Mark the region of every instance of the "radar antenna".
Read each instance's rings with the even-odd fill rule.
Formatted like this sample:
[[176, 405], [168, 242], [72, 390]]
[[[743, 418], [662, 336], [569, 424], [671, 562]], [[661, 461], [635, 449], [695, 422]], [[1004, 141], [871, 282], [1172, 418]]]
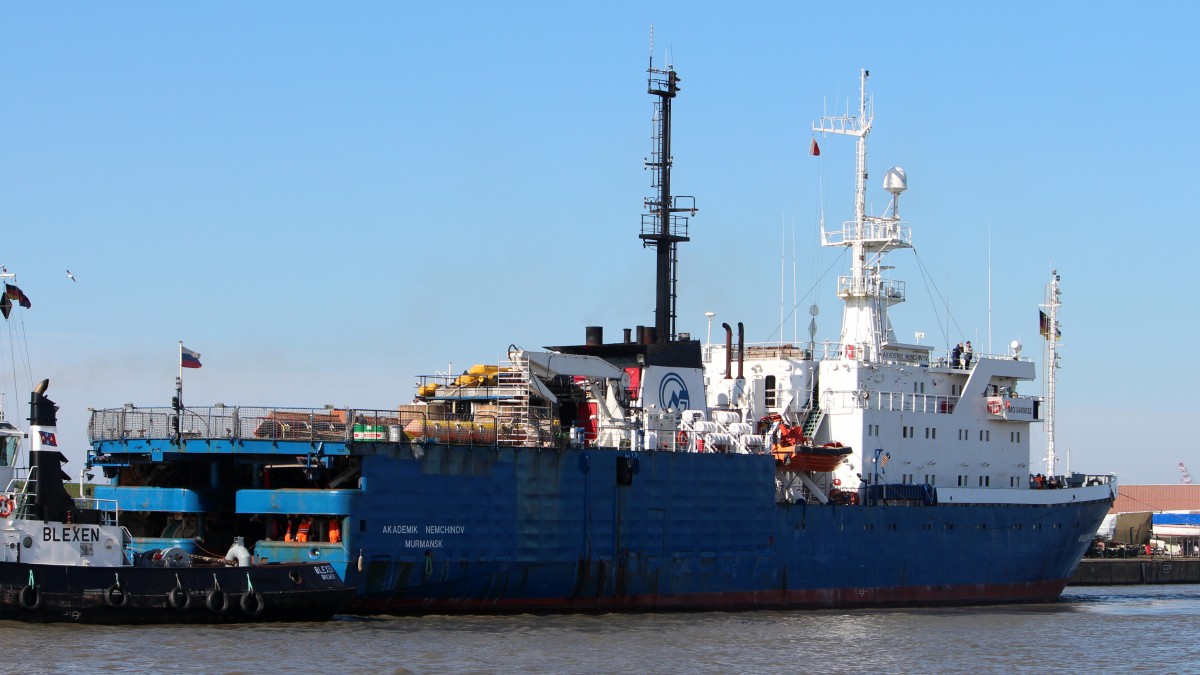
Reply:
[[695, 198], [691, 196], [672, 196], [670, 171], [673, 161], [671, 153], [671, 120], [672, 102], [679, 91], [679, 79], [671, 64], [667, 63], [666, 70], [653, 67], [653, 27], [651, 27], [651, 52], [648, 73], [648, 93], [659, 98], [654, 107], [653, 149], [650, 158], [644, 163], [652, 172], [652, 187], [658, 188], [658, 195], [644, 199], [644, 205], [648, 212], [642, 215], [641, 237], [644, 247], [655, 247], [657, 255], [655, 322], [655, 342], [668, 342], [676, 339], [676, 309], [678, 266], [677, 243], [688, 241], [688, 215], [675, 215], [685, 213], [693, 216], [697, 213]]

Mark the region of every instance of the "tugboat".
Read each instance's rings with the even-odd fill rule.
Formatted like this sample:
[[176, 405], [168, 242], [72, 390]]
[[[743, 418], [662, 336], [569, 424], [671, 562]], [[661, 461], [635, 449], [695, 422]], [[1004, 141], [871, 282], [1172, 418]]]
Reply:
[[29, 469], [15, 468], [19, 445], [25, 434], [8, 421], [0, 422], [0, 446], [7, 489], [0, 493], [0, 619], [107, 624], [169, 623], [204, 623], [327, 620], [355, 597], [355, 590], [345, 585], [335, 568], [324, 561], [274, 562], [255, 557], [236, 539], [223, 558], [193, 555], [178, 547], [138, 551], [129, 532], [121, 523], [116, 501], [71, 496], [64, 487], [66, 459], [57, 448], [57, 405], [45, 395], [49, 380], [43, 380], [31, 394]]

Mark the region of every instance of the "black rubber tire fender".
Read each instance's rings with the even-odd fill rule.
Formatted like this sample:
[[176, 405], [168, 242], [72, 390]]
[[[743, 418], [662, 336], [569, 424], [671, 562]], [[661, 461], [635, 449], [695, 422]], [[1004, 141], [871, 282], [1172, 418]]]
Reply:
[[128, 605], [130, 600], [129, 594], [123, 588], [119, 583], [114, 583], [105, 590], [103, 595], [106, 606], [116, 608], [122, 608]]
[[261, 616], [265, 608], [265, 600], [262, 594], [257, 591], [249, 590], [241, 596], [239, 603], [241, 611], [247, 615], [253, 617]]
[[167, 596], [167, 604], [173, 609], [182, 611], [187, 609], [190, 604], [190, 595], [180, 586], [174, 586]]
[[19, 606], [23, 609], [33, 611], [37, 610], [41, 607], [42, 601], [42, 597], [40, 591], [40, 585], [35, 585], [31, 584], [23, 587], [19, 593], [18, 600]]
[[228, 607], [228, 595], [224, 590], [219, 587], [215, 587], [206, 594], [205, 605], [208, 610], [214, 614], [219, 615], [223, 614]]

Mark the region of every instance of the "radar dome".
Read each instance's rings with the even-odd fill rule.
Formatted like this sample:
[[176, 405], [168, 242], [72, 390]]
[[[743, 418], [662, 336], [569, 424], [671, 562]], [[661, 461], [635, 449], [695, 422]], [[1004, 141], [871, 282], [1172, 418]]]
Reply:
[[905, 171], [899, 167], [892, 167], [885, 172], [883, 183], [884, 189], [896, 196], [907, 189], [907, 177]]

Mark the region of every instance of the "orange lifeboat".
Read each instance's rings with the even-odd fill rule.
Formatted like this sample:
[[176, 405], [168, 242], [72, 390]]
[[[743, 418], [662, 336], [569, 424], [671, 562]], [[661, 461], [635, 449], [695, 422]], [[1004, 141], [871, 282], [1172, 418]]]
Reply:
[[794, 472], [810, 472], [825, 473], [833, 471], [844, 458], [851, 453], [852, 449], [839, 443], [815, 445], [811, 439], [804, 436], [801, 428], [789, 426], [781, 421], [778, 415], [771, 415], [765, 421], [772, 423], [779, 422], [779, 438], [772, 448], [772, 452], [776, 459], [777, 468]]

